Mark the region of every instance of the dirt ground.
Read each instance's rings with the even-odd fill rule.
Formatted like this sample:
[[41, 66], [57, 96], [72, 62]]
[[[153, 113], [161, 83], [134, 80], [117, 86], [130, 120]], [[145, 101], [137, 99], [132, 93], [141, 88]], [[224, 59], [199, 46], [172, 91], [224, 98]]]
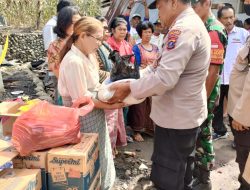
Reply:
[[[211, 172], [212, 188], [214, 190], [235, 190], [240, 187], [237, 179], [239, 172], [238, 167], [235, 161], [236, 154], [234, 149], [231, 146], [232, 141], [233, 137], [231, 132], [229, 132], [229, 137], [226, 139], [221, 139], [214, 141], [214, 145], [216, 156], [216, 162], [215, 169]], [[150, 174], [149, 170], [146, 174], [142, 174], [131, 178], [124, 181], [124, 179], [121, 179], [121, 173], [118, 171], [116, 184], [114, 190], [126, 189], [130, 190], [134, 190], [147, 189], [147, 190], [154, 189], [153, 187], [150, 187], [149, 180], [143, 183], [141, 181], [141, 177], [145, 178]], [[120, 149], [120, 151], [127, 151], [136, 152], [137, 157], [146, 161], [146, 163], [150, 163], [150, 159], [153, 149], [153, 138], [145, 136], [145, 142], [140, 142], [129, 143], [127, 147]]]

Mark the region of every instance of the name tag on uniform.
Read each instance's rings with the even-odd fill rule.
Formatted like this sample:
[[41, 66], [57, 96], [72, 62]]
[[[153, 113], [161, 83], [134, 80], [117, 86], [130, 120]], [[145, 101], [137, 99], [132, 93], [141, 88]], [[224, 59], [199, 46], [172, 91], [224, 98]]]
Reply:
[[240, 39], [234, 38], [233, 40], [232, 38], [232, 43], [241, 43]]

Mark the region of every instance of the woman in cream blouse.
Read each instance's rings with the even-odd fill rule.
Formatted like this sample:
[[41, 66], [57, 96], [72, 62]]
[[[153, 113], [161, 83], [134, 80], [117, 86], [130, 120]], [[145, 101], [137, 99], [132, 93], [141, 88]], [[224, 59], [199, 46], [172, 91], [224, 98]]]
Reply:
[[115, 170], [112, 156], [112, 152], [109, 135], [105, 119], [104, 109], [113, 109], [120, 108], [124, 105], [122, 103], [110, 104], [104, 103], [96, 99], [99, 86], [98, 64], [94, 54], [95, 52], [101, 44], [103, 37], [103, 27], [101, 22], [91, 17], [84, 17], [74, 24], [73, 44], [70, 51], [65, 56], [61, 63], [59, 72], [58, 89], [62, 97], [63, 103], [66, 106], [71, 106], [73, 101], [84, 96], [90, 96], [94, 102], [95, 108], [92, 112], [83, 117], [80, 118], [81, 124], [81, 132], [90, 133], [99, 133], [99, 143], [102, 184], [101, 185], [101, 190], [108, 190], [112, 188], [115, 180]]

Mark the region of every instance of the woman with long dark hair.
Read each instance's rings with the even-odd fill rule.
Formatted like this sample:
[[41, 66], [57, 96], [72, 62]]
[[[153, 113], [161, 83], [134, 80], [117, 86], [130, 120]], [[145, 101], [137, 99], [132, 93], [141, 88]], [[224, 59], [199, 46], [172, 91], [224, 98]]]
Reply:
[[64, 56], [69, 50], [71, 46], [72, 42], [71, 36], [73, 33], [73, 26], [75, 22], [81, 18], [80, 14], [79, 13], [78, 7], [68, 6], [60, 10], [59, 14], [58, 12], [57, 24], [54, 29], [54, 33], [57, 34], [57, 39], [50, 44], [48, 49], [47, 51], [48, 65], [48, 69], [53, 72], [55, 76], [52, 77], [53, 82], [55, 87], [55, 92], [54, 96], [55, 104], [60, 105], [62, 105], [62, 101], [57, 89], [57, 80], [59, 76], [59, 67], [62, 60]]
[[59, 72], [59, 66], [64, 56], [70, 48], [72, 43], [71, 38], [71, 37], [73, 33], [73, 27], [75, 22], [81, 18], [78, 8], [74, 6], [67, 6], [69, 7], [64, 7], [60, 12], [59, 11], [56, 28], [55, 26], [54, 31], [57, 35], [59, 37], [49, 45], [47, 56], [48, 56], [48, 64], [49, 70], [53, 71], [57, 78], [58, 78]]

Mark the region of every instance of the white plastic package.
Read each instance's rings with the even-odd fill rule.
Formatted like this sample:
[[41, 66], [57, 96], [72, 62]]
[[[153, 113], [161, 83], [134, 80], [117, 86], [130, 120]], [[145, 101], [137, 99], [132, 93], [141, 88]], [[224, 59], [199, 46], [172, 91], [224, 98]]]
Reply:
[[[120, 83], [122, 82], [133, 81], [137, 79], [125, 79], [113, 82], [110, 81], [110, 78], [107, 78], [102, 84], [98, 92], [98, 98], [99, 100], [104, 102], [108, 102], [109, 99], [111, 99], [115, 92], [114, 91], [110, 91], [109, 88], [112, 84]], [[141, 99], [137, 99], [132, 96], [132, 94], [130, 94], [122, 101], [126, 104], [129, 105], [138, 104], [144, 101], [145, 99], [146, 98]]]

